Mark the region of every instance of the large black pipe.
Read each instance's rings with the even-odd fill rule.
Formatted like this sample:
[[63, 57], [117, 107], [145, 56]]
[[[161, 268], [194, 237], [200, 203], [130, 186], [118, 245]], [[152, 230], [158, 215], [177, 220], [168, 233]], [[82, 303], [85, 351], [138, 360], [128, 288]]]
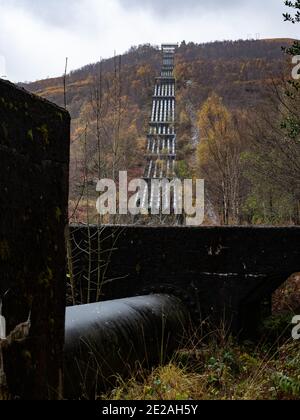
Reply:
[[152, 295], [67, 308], [66, 315], [65, 344], [65, 395], [67, 399], [93, 398], [114, 384], [117, 376], [122, 376], [130, 374], [138, 364], [150, 366], [158, 362], [163, 362], [166, 356], [179, 347], [182, 338], [189, 322], [189, 311], [181, 301], [174, 297], [166, 295]]

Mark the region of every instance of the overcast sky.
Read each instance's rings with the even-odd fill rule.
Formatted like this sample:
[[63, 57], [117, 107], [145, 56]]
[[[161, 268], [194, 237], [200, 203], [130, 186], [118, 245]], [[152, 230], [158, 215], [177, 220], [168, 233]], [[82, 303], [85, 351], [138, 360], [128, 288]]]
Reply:
[[100, 57], [105, 58], [112, 56], [115, 52], [122, 53], [134, 45], [145, 43], [160, 44], [166, 42], [177, 42], [186, 41], [203, 42], [227, 39], [245, 39], [250, 36], [254, 38], [287, 37], [299, 38], [300, 26], [283, 22], [282, 15], [285, 9], [283, 0], [132, 0], [0, 0], [0, 77], [5, 74], [11, 81], [29, 81], [61, 75], [64, 68], [65, 57], [69, 56], [69, 69], [75, 69], [89, 63], [98, 61]]

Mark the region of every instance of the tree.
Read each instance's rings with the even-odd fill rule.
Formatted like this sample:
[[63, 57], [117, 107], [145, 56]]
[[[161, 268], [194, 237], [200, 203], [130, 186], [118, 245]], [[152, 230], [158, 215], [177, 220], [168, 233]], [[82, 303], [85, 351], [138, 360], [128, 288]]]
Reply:
[[[251, 147], [247, 157], [247, 177], [251, 182], [252, 190], [258, 192], [257, 201], [260, 208], [263, 203], [264, 223], [284, 223], [291, 219], [295, 224], [300, 224], [300, 150], [299, 135], [294, 136], [286, 127], [285, 123], [292, 118], [300, 118], [300, 100], [299, 96], [292, 99], [286, 94], [286, 90], [289, 85], [287, 81], [283, 81], [274, 85], [265, 100], [264, 104], [257, 108], [256, 112], [249, 116], [247, 133]], [[284, 201], [286, 204], [285, 209], [281, 208]]]
[[[282, 127], [285, 131], [288, 136], [296, 140], [300, 134], [300, 115], [294, 112], [288, 112], [283, 120]], [[283, 14], [285, 21], [291, 22], [295, 24], [300, 22], [300, 1], [298, 0], [294, 2], [290, 1], [285, 1], [285, 6], [292, 8], [296, 12], [292, 14], [288, 13]], [[290, 100], [291, 105], [293, 105], [293, 101], [297, 101], [299, 99], [300, 91], [300, 83], [299, 79], [297, 80], [291, 80], [288, 82], [289, 86], [286, 90], [286, 95]], [[285, 48], [286, 53], [291, 56], [295, 57], [300, 55], [300, 41], [295, 41], [291, 47]], [[299, 70], [297, 74], [300, 74]], [[294, 105], [297, 105], [296, 102]]]
[[230, 223], [237, 223], [240, 221], [242, 172], [242, 165], [241, 154], [243, 150], [243, 146], [237, 126], [237, 122], [232, 113], [228, 110], [219, 96], [212, 94], [203, 105], [198, 115], [198, 124], [202, 139], [198, 149], [198, 159], [199, 175], [205, 179], [208, 193], [208, 199], [219, 213], [222, 221], [226, 226]]
[[[255, 209], [256, 216], [265, 222], [277, 223], [290, 220], [296, 224], [300, 224], [300, 84], [298, 80], [284, 78], [281, 82], [273, 82], [269, 95], [265, 97], [264, 103], [257, 111], [249, 121], [249, 129], [252, 148], [247, 157], [248, 166], [247, 175], [252, 185], [252, 193], [249, 195], [247, 205]], [[285, 1], [285, 5], [297, 11], [292, 15], [288, 13], [284, 13], [285, 20], [295, 24], [300, 21], [300, 2]], [[296, 40], [291, 47], [283, 48], [287, 54], [293, 57], [300, 54], [300, 43]]]
[[284, 15], [285, 21], [289, 21], [293, 23], [294, 24], [298, 22], [299, 24], [300, 20], [300, 2], [299, 0], [293, 1], [295, 2], [286, 0], [285, 3], [286, 6], [291, 8], [295, 9], [295, 13], [292, 15], [289, 13], [284, 13]]

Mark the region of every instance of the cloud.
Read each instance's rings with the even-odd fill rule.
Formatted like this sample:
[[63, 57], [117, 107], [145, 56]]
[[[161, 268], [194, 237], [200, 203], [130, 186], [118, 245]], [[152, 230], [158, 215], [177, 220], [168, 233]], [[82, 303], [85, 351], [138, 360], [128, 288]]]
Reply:
[[124, 7], [144, 9], [146, 8], [149, 9], [156, 14], [162, 16], [160, 17], [166, 18], [171, 15], [182, 13], [187, 14], [202, 10], [212, 10], [216, 11], [220, 9], [231, 9], [238, 6], [242, 6], [247, 0], [227, 0], [225, 3], [224, 0], [172, 0], [174, 1], [166, 0], [119, 0], [120, 4]]
[[[133, 45], [148, 43], [157, 45], [161, 43], [186, 41], [205, 42], [214, 40], [247, 38], [250, 34], [254, 36], [259, 33], [261, 37], [298, 37], [299, 25], [293, 25], [283, 22], [282, 15], [285, 6], [278, 0], [264, 0], [263, 6], [261, 0], [233, 0], [229, 1], [213, 0], [206, 1], [196, 0], [173, 1], [161, 0], [13, 0], [0, 0], [0, 55], [5, 58], [7, 76], [14, 81], [34, 80], [62, 74], [64, 67], [65, 57], [69, 56], [69, 69], [73, 70], [86, 64], [98, 61], [100, 57], [106, 58], [112, 56], [114, 52], [123, 53]], [[168, 11], [171, 3], [173, 11]]]
[[13, 0], [0, 0], [1, 10], [7, 6], [16, 10], [26, 12], [31, 14], [38, 20], [42, 20], [45, 24], [50, 25], [61, 27], [68, 26], [70, 22], [79, 17], [78, 12], [82, 3], [82, 0]]

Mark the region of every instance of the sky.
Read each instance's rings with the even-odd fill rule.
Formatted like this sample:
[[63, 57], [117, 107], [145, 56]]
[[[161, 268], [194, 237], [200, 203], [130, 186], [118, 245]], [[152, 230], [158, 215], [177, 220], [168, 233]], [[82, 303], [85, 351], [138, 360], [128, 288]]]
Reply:
[[191, 41], [199, 43], [217, 40], [284, 37], [299, 38], [300, 26], [283, 22], [282, 13], [286, 10], [283, 0], [106, 0], [0, 0], [0, 77], [6, 76], [10, 80], [16, 82], [33, 81], [50, 77], [60, 76], [64, 72], [65, 58], [69, 58], [69, 71], [109, 57], [126, 52], [131, 46], [146, 43], [157, 45], [172, 42]]

